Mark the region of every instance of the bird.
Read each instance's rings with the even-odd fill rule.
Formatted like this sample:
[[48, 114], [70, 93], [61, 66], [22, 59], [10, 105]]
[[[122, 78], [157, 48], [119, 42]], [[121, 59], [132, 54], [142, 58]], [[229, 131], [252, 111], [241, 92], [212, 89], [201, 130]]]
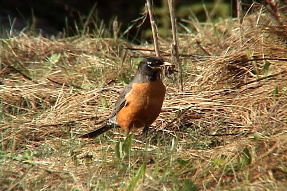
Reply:
[[134, 77], [130, 83], [124, 87], [117, 100], [108, 120], [99, 128], [95, 130], [80, 136], [80, 138], [94, 138], [111, 129], [115, 127], [121, 127], [128, 134], [135, 128], [143, 128], [142, 133], [146, 135], [150, 126], [156, 119], [160, 114], [166, 92], [166, 88], [162, 81], [161, 76], [162, 72], [165, 68], [174, 67], [174, 65], [168, 62], [166, 62], [160, 57], [147, 57], [139, 63], [137, 71]]

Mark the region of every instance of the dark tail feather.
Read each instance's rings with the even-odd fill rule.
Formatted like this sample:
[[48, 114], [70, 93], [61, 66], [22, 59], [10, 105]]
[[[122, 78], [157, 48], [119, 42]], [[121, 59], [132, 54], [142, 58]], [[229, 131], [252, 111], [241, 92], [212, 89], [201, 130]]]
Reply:
[[99, 128], [95, 130], [80, 136], [79, 138], [94, 138], [100, 135], [113, 128], [117, 126], [116, 125], [108, 122], [108, 123], [105, 124]]

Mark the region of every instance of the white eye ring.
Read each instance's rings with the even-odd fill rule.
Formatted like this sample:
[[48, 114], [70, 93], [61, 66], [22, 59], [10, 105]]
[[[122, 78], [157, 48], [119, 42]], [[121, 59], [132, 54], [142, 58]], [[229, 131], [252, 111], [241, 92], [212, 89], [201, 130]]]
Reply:
[[148, 65], [152, 65], [152, 62], [147, 62]]

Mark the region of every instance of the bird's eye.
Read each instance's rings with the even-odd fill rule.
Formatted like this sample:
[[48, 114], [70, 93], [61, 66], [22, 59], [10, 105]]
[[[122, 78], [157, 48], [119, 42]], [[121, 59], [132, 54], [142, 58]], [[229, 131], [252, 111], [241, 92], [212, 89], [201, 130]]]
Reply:
[[149, 67], [153, 67], [154, 66], [153, 62], [147, 62], [147, 64]]

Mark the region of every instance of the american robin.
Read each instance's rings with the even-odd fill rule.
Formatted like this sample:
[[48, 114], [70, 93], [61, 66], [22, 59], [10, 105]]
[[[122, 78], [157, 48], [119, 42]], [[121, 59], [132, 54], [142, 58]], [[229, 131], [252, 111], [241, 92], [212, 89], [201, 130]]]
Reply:
[[79, 137], [84, 138], [92, 138], [97, 136], [113, 128], [118, 126], [125, 130], [127, 134], [134, 128], [143, 128], [143, 133], [147, 133], [149, 127], [156, 119], [159, 115], [164, 100], [166, 89], [161, 79], [161, 72], [165, 66], [174, 66], [167, 62], [164, 62], [162, 58], [156, 57], [149, 57], [140, 62], [137, 72], [130, 84], [124, 87], [115, 104], [115, 106], [110, 116], [108, 121], [101, 127], [95, 130]]

